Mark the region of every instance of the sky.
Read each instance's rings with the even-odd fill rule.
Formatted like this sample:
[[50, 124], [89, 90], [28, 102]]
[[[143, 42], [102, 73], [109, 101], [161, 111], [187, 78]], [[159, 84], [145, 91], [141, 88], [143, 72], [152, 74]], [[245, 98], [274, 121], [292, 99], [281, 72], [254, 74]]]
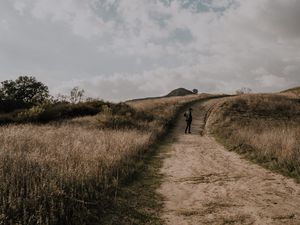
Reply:
[[176, 88], [181, 87], [212, 93], [232, 93], [242, 87], [249, 87], [255, 92], [274, 92], [300, 85], [300, 0], [294, 0], [0, 0], [0, 80], [15, 79], [21, 75], [34, 76], [49, 86], [52, 95], [69, 93], [71, 88], [77, 86], [84, 89], [86, 96], [115, 101], [121, 101], [134, 98], [163, 95]]

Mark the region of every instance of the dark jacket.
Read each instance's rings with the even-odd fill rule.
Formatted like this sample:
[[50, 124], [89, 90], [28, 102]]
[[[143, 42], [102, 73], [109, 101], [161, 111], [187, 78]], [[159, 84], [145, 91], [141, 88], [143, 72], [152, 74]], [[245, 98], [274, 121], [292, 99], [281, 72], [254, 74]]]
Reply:
[[188, 122], [192, 122], [192, 115], [191, 111], [187, 111], [184, 115], [186, 118], [187, 123]]

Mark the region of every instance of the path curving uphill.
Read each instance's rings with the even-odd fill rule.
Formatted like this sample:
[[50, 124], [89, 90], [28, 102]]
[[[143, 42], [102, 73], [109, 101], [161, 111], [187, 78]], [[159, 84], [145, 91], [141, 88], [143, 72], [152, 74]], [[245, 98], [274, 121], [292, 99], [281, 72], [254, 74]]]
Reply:
[[162, 219], [169, 225], [232, 224], [282, 225], [280, 224], [296, 225], [300, 225], [300, 184], [296, 184], [293, 180], [267, 170], [244, 159], [236, 153], [227, 151], [210, 136], [206, 134], [202, 136], [205, 120], [213, 105], [224, 100], [220, 99], [215, 99], [200, 103], [196, 103], [193, 107], [193, 129], [190, 135], [184, 134], [185, 121], [182, 118], [172, 132], [161, 156], [164, 160], [161, 172], [164, 176], [162, 183], [157, 192], [164, 197], [164, 208], [162, 214]]

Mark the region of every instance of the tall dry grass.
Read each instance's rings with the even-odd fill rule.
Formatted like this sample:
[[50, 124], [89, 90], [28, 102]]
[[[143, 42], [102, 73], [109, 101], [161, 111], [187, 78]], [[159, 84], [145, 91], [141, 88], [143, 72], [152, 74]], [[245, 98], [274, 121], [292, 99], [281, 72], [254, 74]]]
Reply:
[[11, 221], [15, 224], [65, 224], [84, 224], [87, 220], [74, 216], [88, 214], [86, 204], [93, 204], [101, 206], [104, 193], [115, 190], [115, 186], [118, 185], [118, 174], [127, 174], [134, 164], [133, 159], [150, 143], [150, 133], [133, 130], [123, 131], [117, 131], [90, 129], [83, 129], [79, 127], [65, 126], [58, 127], [48, 126], [20, 125], [20, 126], [0, 127], [0, 172], [0, 183], [2, 223], [7, 224]]
[[[83, 117], [54, 124], [46, 125], [33, 125], [29, 124], [4, 126], [0, 127], [0, 224], [20, 224], [24, 225], [39, 224], [47, 225], [58, 224], [101, 224], [101, 217], [99, 217], [112, 202], [122, 180], [127, 178], [136, 171], [141, 157], [149, 148], [165, 131], [168, 123], [172, 120], [179, 109], [187, 103], [206, 97], [201, 95], [192, 97], [169, 98], [152, 101], [130, 103], [134, 109], [143, 113], [137, 113], [133, 121], [130, 113], [125, 113], [121, 115], [115, 115], [108, 109], [93, 117]], [[114, 121], [112, 127], [110, 121]], [[117, 125], [122, 124], [121, 128]]]
[[[270, 127], [261, 129], [257, 128], [241, 128], [238, 132], [238, 138], [241, 143], [245, 143], [253, 147], [257, 152], [262, 159], [269, 160], [275, 160], [278, 166], [282, 166], [286, 168], [289, 172], [295, 172], [299, 173], [300, 169], [300, 127], [294, 126], [289, 126], [292, 124], [283, 124], [282, 123], [283, 127]], [[258, 124], [255, 126], [259, 126]]]
[[286, 174], [300, 178], [300, 99], [295, 98], [282, 95], [272, 94], [255, 94], [253, 95], [247, 95], [230, 98], [218, 106], [210, 122], [210, 128], [217, 136], [223, 142], [232, 149], [236, 150], [247, 155], [253, 159], [262, 163], [269, 167], [279, 170]]

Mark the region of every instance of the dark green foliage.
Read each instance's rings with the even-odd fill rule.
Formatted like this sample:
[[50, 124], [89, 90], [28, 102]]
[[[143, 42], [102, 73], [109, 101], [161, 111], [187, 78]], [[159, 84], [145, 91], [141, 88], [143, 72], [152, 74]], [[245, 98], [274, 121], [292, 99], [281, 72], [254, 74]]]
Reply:
[[[16, 110], [12, 112], [0, 114], [0, 125], [12, 123], [28, 123], [26, 122], [44, 123], [61, 120], [69, 119], [77, 117], [88, 116], [92, 116], [101, 113], [108, 117], [110, 117], [103, 122], [103, 126], [115, 129], [122, 128], [133, 128], [133, 127], [142, 129], [139, 123], [141, 121], [149, 122], [154, 120], [154, 116], [148, 113], [142, 111], [138, 111], [134, 109], [130, 106], [124, 103], [115, 104], [101, 101], [97, 100], [99, 101], [83, 102], [75, 104], [66, 102], [59, 102], [52, 104], [47, 104], [36, 106], [32, 106], [31, 108], [25, 109]], [[107, 112], [102, 112], [105, 108], [109, 111]]]
[[14, 112], [0, 114], [0, 125], [12, 123], [40, 122], [43, 123], [58, 120], [68, 119], [82, 116], [95, 115], [101, 111], [101, 106], [105, 104], [103, 101], [95, 101], [93, 102], [88, 102], [75, 104], [69, 103], [59, 103], [42, 105], [38, 106], [34, 106], [29, 109], [18, 110], [12, 111]]
[[167, 93], [166, 97], [179, 96], [184, 96], [186, 95], [197, 94], [193, 92], [184, 88], [179, 88], [177, 89], [176, 89], [172, 91], [168, 94]]
[[120, 103], [118, 104], [111, 104], [110, 106], [112, 110], [112, 114], [115, 115], [125, 116], [129, 116], [134, 120], [148, 121], [152, 121], [154, 118], [154, 116], [150, 114], [143, 111], [138, 111], [133, 108], [127, 104], [125, 103]]
[[119, 115], [123, 115], [132, 114], [132, 116], [135, 112], [135, 110], [131, 107], [128, 105], [124, 103], [120, 103], [113, 105], [114, 104], [110, 104], [110, 108], [112, 109], [112, 114], [114, 115], [118, 114]]
[[22, 102], [23, 101], [18, 101], [11, 99], [5, 99], [0, 100], [0, 113], [7, 113], [11, 112], [15, 110], [22, 109], [30, 108], [32, 105], [33, 104]]
[[0, 114], [0, 125], [4, 125], [7, 124], [12, 123], [16, 120], [13, 119], [13, 115], [11, 114]]
[[136, 111], [134, 115], [134, 119], [138, 120], [149, 121], [153, 121], [155, 119], [154, 116], [154, 115], [147, 113], [143, 111]]
[[18, 109], [31, 107], [31, 106], [43, 103], [47, 98], [48, 100], [49, 94], [48, 87], [41, 82], [37, 81], [35, 77], [21, 76], [14, 81], [12, 80], [6, 80], [1, 82], [0, 93], [0, 111], [9, 112]]
[[138, 111], [133, 108], [127, 104], [125, 103], [121, 103], [117, 104], [111, 104], [110, 106], [112, 110], [112, 114], [115, 115], [131, 117], [133, 121], [152, 121], [154, 120], [154, 116], [152, 114], [144, 112], [145, 111]]
[[81, 116], [94, 115], [100, 112], [101, 108], [100, 107], [103, 102], [98, 102], [96, 103], [81, 103], [77, 104], [65, 103], [59, 103], [46, 107], [44, 112], [43, 112], [39, 115], [38, 120], [40, 122], [49, 122], [55, 120], [65, 119], [77, 117]]
[[49, 95], [48, 87], [43, 84], [42, 82], [38, 82], [35, 77], [22, 76], [21, 76], [14, 81], [12, 80], [7, 80], [0, 83], [2, 84], [1, 91], [1, 95], [4, 100], [14, 100], [18, 102], [21, 102], [34, 104], [41, 103], [50, 96]]

